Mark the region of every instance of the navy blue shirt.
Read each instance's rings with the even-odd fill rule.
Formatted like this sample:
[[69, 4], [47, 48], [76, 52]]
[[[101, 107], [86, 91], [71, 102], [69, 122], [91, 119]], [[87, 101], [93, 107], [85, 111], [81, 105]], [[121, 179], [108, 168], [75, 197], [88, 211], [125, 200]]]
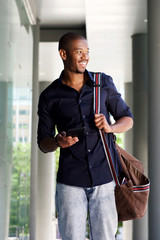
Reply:
[[[66, 131], [72, 128], [86, 127], [86, 132], [82, 139], [71, 147], [60, 149], [59, 167], [57, 177], [58, 182], [70, 185], [84, 187], [88, 187], [100, 185], [112, 181], [112, 177], [110, 171], [105, 155], [99, 133], [99, 131], [94, 122], [93, 99], [93, 87], [94, 89], [93, 72], [85, 71], [88, 75], [88, 79], [83, 86], [80, 93], [74, 89], [62, 83], [62, 72], [59, 78], [51, 83], [41, 94], [40, 96], [38, 108], [39, 121], [38, 128], [38, 145], [41, 140], [47, 137], [55, 137], [55, 125], [59, 131], [57, 132]], [[100, 112], [104, 114], [108, 122], [110, 123], [110, 116], [111, 114], [116, 121], [122, 117], [126, 116], [133, 117], [128, 107], [121, 97], [120, 93], [118, 93], [111, 77], [103, 73], [102, 72], [101, 87]], [[118, 155], [115, 149], [112, 134], [106, 134], [106, 137], [117, 174], [121, 173], [121, 167]]]

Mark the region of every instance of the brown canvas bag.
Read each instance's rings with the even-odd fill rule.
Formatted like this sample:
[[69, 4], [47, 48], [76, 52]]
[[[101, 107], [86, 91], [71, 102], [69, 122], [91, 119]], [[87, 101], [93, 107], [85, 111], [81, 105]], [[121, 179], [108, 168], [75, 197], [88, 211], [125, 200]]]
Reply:
[[[149, 196], [150, 180], [144, 174], [143, 166], [141, 162], [137, 159], [128, 153], [120, 147], [115, 143], [115, 146], [121, 162], [123, 169], [123, 175], [119, 178], [116, 173], [107, 143], [105, 136], [104, 130], [99, 130], [104, 149], [106, 156], [107, 161], [111, 171], [112, 176], [115, 181], [116, 185], [115, 190], [115, 196], [116, 204], [118, 215], [118, 221], [134, 220], [142, 217], [145, 215]], [[94, 109], [95, 113], [99, 113], [100, 105], [100, 77], [101, 73], [95, 73], [94, 76], [95, 85], [94, 92]]]
[[131, 220], [140, 218], [144, 216], [146, 212], [149, 195], [150, 183], [149, 178], [144, 175], [143, 166], [141, 162], [137, 159], [118, 146], [119, 145], [115, 144], [123, 169], [126, 180], [126, 182], [122, 184], [118, 185], [116, 185], [115, 192], [115, 196], [118, 215], [118, 220], [121, 221]]

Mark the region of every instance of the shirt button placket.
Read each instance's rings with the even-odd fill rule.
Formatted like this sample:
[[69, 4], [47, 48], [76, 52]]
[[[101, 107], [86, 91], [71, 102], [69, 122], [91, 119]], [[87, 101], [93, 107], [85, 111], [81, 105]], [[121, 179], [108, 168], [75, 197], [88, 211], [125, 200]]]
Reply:
[[[92, 160], [90, 155], [91, 151], [91, 150], [90, 146], [87, 147], [88, 159], [88, 166], [91, 172], [92, 172], [92, 168], [93, 168], [92, 164]], [[86, 115], [83, 113], [83, 107], [82, 109], [83, 104], [82, 106], [82, 101], [79, 97], [79, 104], [81, 111], [82, 115], [82, 119], [85, 126]], [[88, 146], [90, 141], [89, 140], [89, 133], [90, 132], [86, 131], [86, 143]]]

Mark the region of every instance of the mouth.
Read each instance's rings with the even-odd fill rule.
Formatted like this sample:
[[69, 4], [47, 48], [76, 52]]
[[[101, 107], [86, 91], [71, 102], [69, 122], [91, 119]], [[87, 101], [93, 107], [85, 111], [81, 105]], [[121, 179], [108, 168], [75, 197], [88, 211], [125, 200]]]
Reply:
[[84, 60], [86, 61], [81, 61], [80, 64], [82, 67], [86, 67], [88, 62], [89, 61]]

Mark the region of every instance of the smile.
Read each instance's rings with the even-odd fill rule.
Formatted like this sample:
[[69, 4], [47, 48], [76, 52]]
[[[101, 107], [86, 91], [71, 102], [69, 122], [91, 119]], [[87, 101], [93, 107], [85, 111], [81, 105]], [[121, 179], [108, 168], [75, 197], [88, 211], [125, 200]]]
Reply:
[[84, 62], [80, 62], [80, 65], [85, 66], [87, 65], [87, 61], [82, 61]]

